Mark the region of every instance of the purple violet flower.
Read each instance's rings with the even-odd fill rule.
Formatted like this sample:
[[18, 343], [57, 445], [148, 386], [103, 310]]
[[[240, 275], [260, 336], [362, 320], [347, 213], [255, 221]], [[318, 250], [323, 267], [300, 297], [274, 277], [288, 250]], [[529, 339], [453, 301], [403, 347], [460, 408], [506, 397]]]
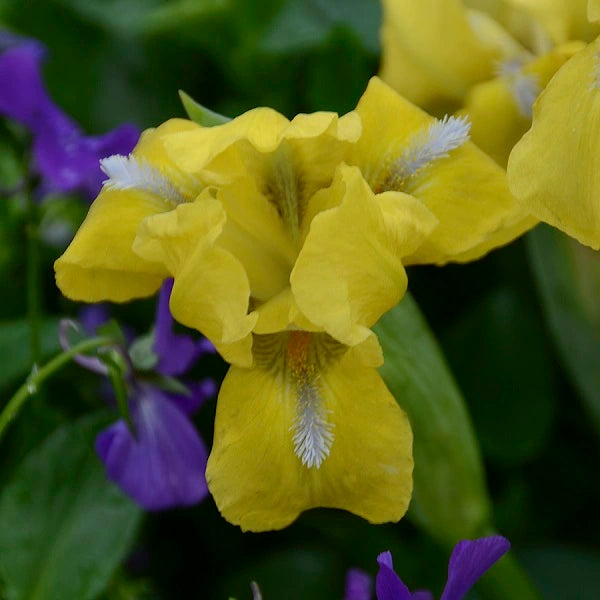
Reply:
[[169, 301], [174, 281], [173, 279], [167, 279], [163, 284], [158, 299], [154, 349], [159, 359], [157, 370], [164, 375], [177, 376], [187, 371], [192, 364], [202, 355], [216, 352], [214, 347], [210, 341], [203, 337], [198, 343], [189, 336], [176, 334], [173, 330], [174, 321], [169, 308]]
[[[455, 546], [449, 561], [447, 582], [440, 600], [462, 600], [477, 580], [510, 549], [510, 542], [502, 536], [492, 536], [472, 540], [463, 540]], [[433, 595], [427, 590], [410, 591], [393, 569], [392, 555], [389, 551], [383, 553], [378, 556], [379, 571], [376, 578], [376, 590], [377, 600], [434, 600]], [[370, 591], [361, 579], [366, 575], [358, 570], [353, 569], [348, 572], [344, 600], [370, 600]]]
[[51, 192], [80, 192], [91, 200], [99, 193], [104, 176], [100, 169], [99, 160], [113, 154], [129, 154], [140, 136], [140, 129], [130, 124], [124, 124], [101, 136], [85, 136], [77, 124], [58, 107], [49, 96], [43, 82], [40, 67], [46, 53], [45, 48], [37, 41], [25, 39], [5, 31], [0, 31], [0, 81], [4, 82], [0, 89], [0, 115], [24, 124], [34, 136], [32, 149], [34, 168], [41, 178], [41, 195]]
[[[196, 504], [208, 494], [205, 473], [208, 451], [189, 417], [217, 390], [212, 378], [197, 382], [184, 382], [190, 394], [169, 392], [131, 373], [128, 379], [130, 413], [134, 435], [122, 418], [100, 432], [95, 440], [96, 451], [105, 465], [107, 476], [141, 506], [147, 510], [158, 510]], [[176, 373], [181, 375], [191, 367], [194, 360], [206, 352], [205, 346], [194, 341], [190, 336], [172, 333], [173, 318], [167, 308], [172, 282], [163, 284], [157, 306], [155, 331], [162, 331], [161, 342], [154, 346], [159, 358], [156, 370], [163, 375], [173, 375], [172, 365], [177, 365]], [[108, 312], [103, 304], [87, 306], [81, 321], [92, 330], [108, 320]], [[106, 366], [97, 358], [87, 356], [75, 358], [82, 365], [103, 375], [107, 374]], [[68, 347], [67, 340], [62, 339], [63, 346]], [[168, 365], [166, 372], [160, 366], [164, 364]]]
[[371, 577], [366, 573], [360, 569], [352, 568], [346, 573], [346, 582], [344, 600], [371, 600], [373, 587]]

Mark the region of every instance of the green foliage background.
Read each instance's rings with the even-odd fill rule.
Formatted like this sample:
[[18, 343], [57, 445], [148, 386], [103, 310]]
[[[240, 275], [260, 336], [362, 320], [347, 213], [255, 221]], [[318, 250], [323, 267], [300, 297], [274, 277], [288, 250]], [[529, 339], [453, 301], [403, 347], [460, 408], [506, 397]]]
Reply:
[[[105, 481], [92, 449], [93, 434], [106, 417], [97, 378], [71, 365], [38, 392], [0, 445], [0, 588], [7, 599], [27, 599], [250, 598], [249, 580], [260, 581], [265, 599], [341, 599], [346, 568], [356, 565], [374, 574], [376, 554], [389, 548], [406, 584], [439, 591], [444, 583], [448, 550], [435, 534], [415, 525], [419, 518], [377, 528], [343, 512], [311, 510], [284, 532], [245, 535], [221, 519], [211, 499], [194, 508], [144, 515]], [[437, 338], [467, 404], [482, 453], [496, 528], [513, 542], [514, 552], [548, 600], [591, 600], [600, 597], [600, 477], [600, 257], [544, 226], [526, 237], [476, 263], [463, 266], [413, 268], [408, 272], [411, 291]], [[233, 116], [257, 105], [269, 105], [290, 117], [299, 112], [352, 109], [378, 65], [378, 31], [381, 13], [377, 0], [0, 0], [0, 24], [42, 41], [51, 49], [44, 73], [53, 98], [90, 133], [101, 133], [127, 120], [145, 128], [184, 114], [177, 93], [178, 88], [220, 113]], [[21, 202], [0, 202], [0, 374], [0, 396], [7, 399], [30, 370], [25, 305], [24, 210]], [[78, 307], [61, 298], [53, 284], [52, 263], [85, 212], [79, 199], [62, 197], [42, 209], [44, 307], [43, 350], [46, 357], [57, 351], [56, 324], [60, 315], [77, 313]], [[25, 167], [23, 132], [3, 122], [0, 126], [0, 180], [3, 186], [17, 182]], [[153, 314], [152, 300], [115, 308], [115, 316], [141, 333], [147, 328]], [[210, 443], [215, 402], [205, 405], [196, 420], [205, 440]], [[221, 378], [226, 366], [213, 358], [200, 362], [194, 375]], [[414, 368], [425, 375], [437, 366], [424, 362]], [[390, 362], [385, 367], [396, 370], [407, 365]], [[63, 463], [63, 471], [51, 471], [54, 464]]]

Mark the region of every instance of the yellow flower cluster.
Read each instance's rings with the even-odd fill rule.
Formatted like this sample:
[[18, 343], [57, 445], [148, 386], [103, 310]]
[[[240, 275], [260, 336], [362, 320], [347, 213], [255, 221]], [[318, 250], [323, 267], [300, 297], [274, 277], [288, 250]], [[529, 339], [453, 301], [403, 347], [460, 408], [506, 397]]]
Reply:
[[382, 78], [403, 95], [435, 114], [440, 111], [466, 116], [472, 121], [472, 140], [502, 166], [507, 166], [510, 187], [525, 215], [532, 215], [561, 229], [581, 242], [596, 249], [600, 248], [600, 175], [596, 165], [600, 140], [600, 38], [600, 1], [591, 0], [383, 0], [385, 17], [382, 32], [383, 53]]
[[56, 282], [66, 297], [86, 301], [124, 301], [153, 294], [166, 277], [175, 278], [170, 307], [176, 319], [206, 335], [231, 365], [218, 398], [214, 443], [207, 470], [207, 481], [220, 511], [230, 521], [252, 531], [285, 527], [307, 508], [321, 506], [345, 508], [373, 522], [397, 520], [405, 513], [412, 492], [412, 434], [406, 417], [375, 370], [383, 358], [371, 326], [403, 297], [407, 283], [404, 265], [471, 260], [525, 230], [501, 168], [469, 141], [469, 123], [459, 118], [434, 119], [374, 77], [354, 111], [342, 117], [323, 112], [288, 119], [268, 108], [254, 109], [225, 124], [207, 128], [185, 120], [172, 120], [144, 134], [131, 156], [112, 156], [101, 162], [108, 179], [71, 245], [56, 264]]
[[[385, 0], [383, 79], [373, 77], [355, 110], [344, 116], [325, 112], [298, 115], [291, 121], [270, 108], [256, 108], [222, 125], [206, 127], [178, 118], [145, 132], [131, 156], [111, 156], [101, 162], [108, 179], [71, 245], [56, 263], [56, 282], [65, 296], [82, 301], [125, 301], [154, 294], [165, 278], [175, 278], [170, 307], [176, 320], [203, 333], [231, 365], [218, 397], [213, 448], [205, 476], [222, 516], [246, 530], [285, 528], [305, 509], [318, 506], [344, 508], [373, 522], [398, 521], [406, 511], [412, 491], [412, 435], [408, 420], [376, 371], [384, 358], [371, 326], [401, 299], [407, 287], [405, 265], [470, 261], [510, 241], [544, 219], [596, 248], [600, 242], [600, 170], [593, 166], [600, 137], [600, 42], [584, 43], [598, 28], [587, 22], [584, 3], [574, 0]], [[533, 109], [533, 127], [510, 155], [509, 174], [516, 198], [510, 193], [504, 165], [514, 145], [531, 124]], [[435, 119], [409, 100], [435, 111], [459, 109], [454, 116]], [[599, 17], [600, 2], [590, 1], [589, 16]], [[472, 135], [493, 159], [468, 140]]]

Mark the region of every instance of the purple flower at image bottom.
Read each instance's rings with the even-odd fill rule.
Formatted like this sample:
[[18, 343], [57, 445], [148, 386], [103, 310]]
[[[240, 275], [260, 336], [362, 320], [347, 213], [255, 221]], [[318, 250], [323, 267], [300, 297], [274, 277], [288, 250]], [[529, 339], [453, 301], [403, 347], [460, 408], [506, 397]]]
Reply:
[[114, 154], [128, 154], [139, 140], [140, 130], [131, 124], [124, 124], [105, 134], [97, 136], [86, 136], [77, 124], [56, 105], [50, 97], [44, 84], [41, 72], [41, 65], [46, 55], [46, 49], [37, 41], [20, 37], [5, 31], [0, 32], [0, 115], [20, 123], [30, 131], [33, 137], [32, 150], [34, 172], [41, 177], [40, 196], [53, 192], [80, 193], [92, 200], [99, 192], [105, 175], [100, 171], [99, 159]]
[[[462, 600], [479, 578], [510, 549], [510, 542], [502, 536], [491, 536], [472, 540], [463, 540], [454, 547], [448, 566], [448, 578], [440, 600]], [[376, 594], [377, 600], [434, 600], [432, 593], [426, 590], [418, 590], [411, 592], [394, 570], [391, 553], [387, 551], [379, 555], [377, 561], [379, 565], [379, 569], [376, 579]], [[352, 568], [347, 575], [345, 600], [371, 600], [371, 590], [359, 579], [366, 574]]]

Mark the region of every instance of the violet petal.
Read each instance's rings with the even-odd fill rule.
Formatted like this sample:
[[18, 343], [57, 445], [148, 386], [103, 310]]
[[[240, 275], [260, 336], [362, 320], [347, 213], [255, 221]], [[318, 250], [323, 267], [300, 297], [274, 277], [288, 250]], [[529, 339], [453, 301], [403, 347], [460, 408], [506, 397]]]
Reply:
[[379, 564], [379, 570], [376, 579], [376, 592], [378, 600], [411, 600], [411, 594], [409, 590], [399, 577], [394, 571], [391, 552], [387, 551], [379, 555], [377, 561]]
[[167, 393], [167, 395], [172, 402], [186, 415], [191, 415], [195, 413], [205, 401], [216, 395], [217, 388], [216, 384], [211, 378], [207, 378], [199, 382], [183, 382], [186, 387], [190, 390], [190, 395]]
[[100, 432], [96, 440], [96, 451], [105, 465], [108, 478], [115, 482], [130, 497], [147, 510], [158, 510], [177, 506], [192, 505], [203, 499], [208, 492], [204, 474], [207, 460], [207, 451], [197, 431], [189, 420], [161, 391], [143, 383], [132, 403], [132, 418], [136, 432], [135, 439], [122, 419]]
[[7, 48], [0, 55], [0, 80], [3, 84], [0, 88], [0, 113], [4, 116], [22, 123], [35, 133], [44, 120], [48, 110], [52, 105], [44, 86], [40, 70], [40, 65], [44, 52], [42, 47], [34, 41], [27, 41]]
[[344, 600], [371, 600], [373, 584], [371, 576], [359, 569], [353, 568], [346, 573], [346, 582]]
[[463, 540], [455, 546], [449, 561], [448, 572], [448, 579], [441, 600], [461, 600], [467, 593], [478, 579], [498, 560], [510, 549], [510, 542], [502, 536], [491, 536], [473, 540]]
[[154, 349], [159, 358], [157, 371], [165, 375], [175, 376], [180, 375], [187, 371], [200, 354], [198, 345], [190, 335], [176, 334], [172, 331], [174, 321], [169, 308], [169, 301], [174, 279], [169, 279], [164, 282], [159, 295], [157, 306]]
[[433, 594], [430, 591], [426, 590], [417, 590], [412, 593], [412, 600], [434, 600]]

